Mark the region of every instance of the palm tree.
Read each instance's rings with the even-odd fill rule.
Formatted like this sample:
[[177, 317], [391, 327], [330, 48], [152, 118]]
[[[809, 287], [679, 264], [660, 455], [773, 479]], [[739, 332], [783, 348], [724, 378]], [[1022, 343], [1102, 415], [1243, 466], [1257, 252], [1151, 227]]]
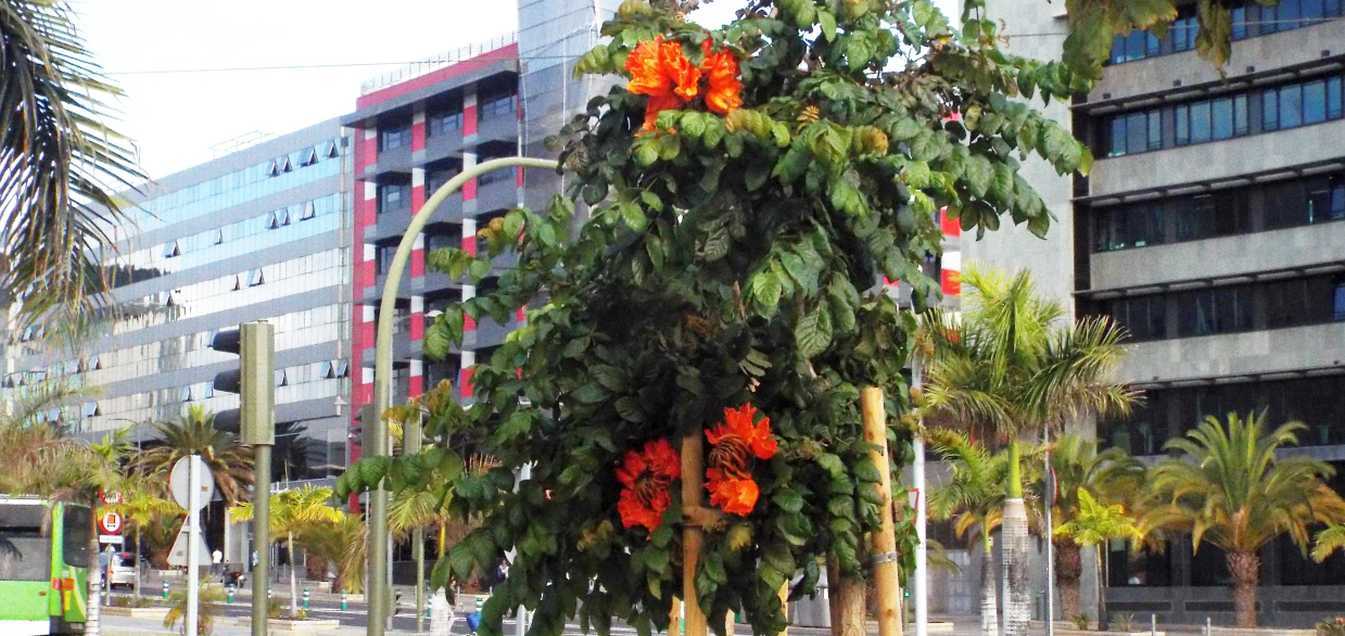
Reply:
[[1086, 493], [1095, 499], [1110, 503], [1119, 503], [1127, 493], [1142, 492], [1146, 469], [1140, 462], [1118, 448], [1110, 448], [1099, 452], [1097, 442], [1072, 434], [1064, 434], [1052, 443], [1050, 459], [1058, 494], [1055, 498], [1052, 513], [1053, 520], [1052, 539], [1054, 550], [1055, 577], [1060, 593], [1063, 615], [1071, 618], [1080, 614], [1080, 580], [1082, 573], [1081, 545], [1072, 536], [1059, 534], [1059, 528], [1076, 520], [1083, 511], [1080, 493]]
[[109, 507], [121, 514], [128, 530], [135, 534], [136, 560], [135, 596], [140, 596], [140, 556], [147, 535], [151, 536], [150, 545], [161, 544], [163, 549], [167, 550], [176, 533], [177, 523], [185, 514], [185, 510], [172, 500], [164, 497], [163, 482], [150, 479], [140, 475], [133, 475], [125, 483], [121, 491], [122, 501]]
[[[330, 504], [334, 496], [332, 488], [305, 486], [298, 488], [275, 493], [270, 496], [270, 532], [274, 541], [284, 537], [290, 561], [291, 615], [298, 615], [297, 582], [294, 559], [295, 536], [314, 530], [321, 530], [323, 525], [339, 522], [343, 513]], [[254, 514], [253, 504], [246, 502], [230, 509], [229, 518], [234, 522], [252, 521]]]
[[1107, 382], [1124, 352], [1120, 344], [1125, 331], [1102, 317], [1084, 319], [1072, 324], [1058, 324], [1067, 318], [1061, 304], [1038, 296], [1027, 271], [1010, 277], [971, 269], [963, 275], [968, 288], [961, 320], [937, 310], [927, 315], [922, 331], [931, 342], [922, 404], [928, 412], [950, 419], [968, 430], [995, 430], [1007, 440], [1009, 476], [1001, 530], [1004, 576], [1009, 590], [1004, 621], [1006, 636], [1025, 635], [1030, 615], [1031, 593], [1028, 587], [1028, 523], [1020, 468], [1023, 437], [1092, 414], [1121, 414], [1127, 412], [1139, 395], [1123, 385]]
[[1318, 563], [1324, 562], [1336, 551], [1345, 552], [1345, 524], [1333, 524], [1317, 534], [1311, 557]]
[[337, 510], [340, 518], [329, 523], [317, 524], [305, 530], [295, 538], [304, 548], [309, 558], [315, 558], [325, 565], [331, 565], [336, 573], [332, 584], [332, 592], [345, 591], [356, 593], [362, 591], [364, 550], [359, 550], [358, 559], [347, 558], [352, 546], [365, 544], [365, 524], [360, 516]]
[[[197, 628], [197, 636], [209, 636], [213, 631], [214, 622], [221, 613], [220, 607], [226, 599], [226, 592], [220, 587], [207, 580], [202, 580], [199, 587], [197, 613], [198, 617]], [[180, 589], [173, 592], [168, 599], [169, 609], [162, 622], [163, 627], [173, 628], [179, 621], [184, 622], [179, 632], [185, 635], [186, 629], [185, 617], [189, 601], [186, 589]]]
[[1008, 491], [1006, 485], [1009, 473], [1007, 450], [993, 454], [961, 432], [930, 428], [925, 435], [931, 445], [948, 463], [951, 473], [949, 482], [931, 492], [928, 502], [931, 518], [939, 520], [955, 517], [954, 530], [959, 539], [968, 534], [979, 537], [983, 554], [983, 565], [981, 571], [981, 634], [989, 636], [997, 634], [997, 611], [995, 576], [993, 570], [993, 532], [999, 525], [1004, 502]]
[[1327, 463], [1304, 456], [1277, 457], [1279, 448], [1297, 444], [1297, 433], [1306, 426], [1294, 421], [1267, 432], [1264, 413], [1250, 413], [1245, 418], [1229, 412], [1226, 424], [1211, 415], [1184, 437], [1169, 440], [1165, 447], [1183, 456], [1165, 459], [1152, 472], [1151, 485], [1170, 505], [1161, 510], [1169, 525], [1190, 531], [1195, 551], [1205, 542], [1224, 551], [1226, 563], [1234, 583], [1234, 601], [1239, 627], [1256, 626], [1256, 588], [1259, 577], [1259, 549], [1286, 533], [1305, 554], [1309, 543], [1309, 527], [1317, 523], [1345, 523], [1345, 501], [1323, 482], [1334, 473]]
[[102, 122], [110, 118], [108, 100], [122, 92], [107, 80], [76, 30], [67, 3], [60, 0], [0, 0], [0, 116], [4, 132], [0, 139], [0, 249], [6, 256], [0, 263], [0, 296], [18, 300], [20, 321], [27, 323], [55, 311], [75, 320], [85, 315], [107, 286], [95, 262], [98, 250], [110, 247], [109, 232], [120, 217], [117, 199], [107, 188], [122, 189], [141, 178], [129, 141]]
[[1100, 627], [1106, 625], [1105, 576], [1106, 543], [1113, 539], [1128, 539], [1137, 544], [1143, 537], [1137, 525], [1121, 504], [1104, 504], [1093, 497], [1085, 487], [1076, 489], [1077, 508], [1072, 518], [1055, 529], [1052, 534], [1053, 542], [1056, 537], [1067, 539], [1077, 547], [1093, 547], [1098, 550], [1099, 556], [1094, 562], [1097, 585], [1098, 623]]
[[237, 443], [234, 435], [214, 428], [214, 415], [200, 405], [191, 405], [185, 416], [174, 422], [156, 422], [152, 424], [163, 444], [143, 452], [135, 460], [134, 465], [146, 475], [165, 477], [179, 459], [193, 454], [200, 455], [208, 467], [216, 487], [228, 506], [235, 505], [246, 497], [246, 487], [253, 483], [253, 460], [251, 450]]

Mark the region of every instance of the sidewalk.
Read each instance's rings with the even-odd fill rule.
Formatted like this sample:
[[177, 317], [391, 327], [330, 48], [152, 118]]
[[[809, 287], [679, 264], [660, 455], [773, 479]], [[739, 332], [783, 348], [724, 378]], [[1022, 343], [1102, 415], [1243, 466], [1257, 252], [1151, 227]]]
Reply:
[[[181, 636], [181, 625], [171, 629], [163, 626], [159, 621], [148, 619], [137, 619], [121, 617], [108, 617], [101, 620], [101, 633], [105, 636]], [[233, 617], [219, 617], [212, 632], [213, 636], [251, 636], [250, 621]], [[324, 630], [316, 633], [336, 635], [353, 636], [366, 634], [366, 627], [343, 625], [336, 628]], [[385, 632], [391, 636], [421, 636], [412, 631], [390, 630]]]

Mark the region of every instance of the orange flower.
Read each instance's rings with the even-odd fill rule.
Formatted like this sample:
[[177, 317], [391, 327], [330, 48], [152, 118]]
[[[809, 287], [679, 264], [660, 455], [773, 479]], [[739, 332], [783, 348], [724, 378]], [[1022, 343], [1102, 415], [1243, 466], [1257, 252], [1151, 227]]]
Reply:
[[727, 114], [741, 106], [742, 101], [741, 96], [742, 85], [739, 76], [740, 71], [737, 59], [730, 50], [724, 49], [713, 51], [711, 40], [707, 38], [702, 44], [704, 55], [700, 70], [708, 79], [708, 85], [705, 97], [707, 107], [712, 111], [721, 114]]
[[742, 516], [746, 516], [751, 513], [759, 496], [759, 488], [755, 481], [749, 478], [745, 479], [727, 477], [718, 468], [708, 468], [706, 486], [710, 494], [710, 503], [727, 513]]
[[641, 451], [629, 450], [624, 456], [622, 465], [615, 470], [616, 476], [622, 487], [617, 508], [624, 528], [643, 526], [651, 532], [660, 525], [663, 513], [671, 503], [670, 489], [673, 481], [680, 477], [680, 457], [665, 438], [647, 441]]
[[674, 41], [666, 41], [660, 35], [651, 40], [640, 42], [626, 59], [626, 70], [632, 75], [627, 87], [631, 93], [649, 96], [642, 131], [647, 132], [654, 129], [658, 113], [664, 109], [677, 108], [696, 98], [700, 90], [701, 70], [692, 64], [682, 51], [681, 43]]
[[706, 431], [707, 440], [714, 445], [719, 445], [727, 438], [736, 438], [748, 446], [755, 457], [764, 460], [774, 456], [778, 448], [777, 442], [770, 430], [770, 418], [762, 417], [760, 422], [755, 422], [758, 411], [750, 402], [736, 409], [728, 408], [724, 409], [724, 422], [712, 429]]

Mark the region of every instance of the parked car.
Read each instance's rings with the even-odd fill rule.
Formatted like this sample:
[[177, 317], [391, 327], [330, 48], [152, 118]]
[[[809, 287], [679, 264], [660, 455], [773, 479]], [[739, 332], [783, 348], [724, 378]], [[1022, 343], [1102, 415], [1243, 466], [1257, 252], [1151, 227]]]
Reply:
[[121, 552], [114, 555], [108, 574], [110, 588], [121, 586], [130, 589], [134, 587], [136, 578], [136, 556], [130, 552]]

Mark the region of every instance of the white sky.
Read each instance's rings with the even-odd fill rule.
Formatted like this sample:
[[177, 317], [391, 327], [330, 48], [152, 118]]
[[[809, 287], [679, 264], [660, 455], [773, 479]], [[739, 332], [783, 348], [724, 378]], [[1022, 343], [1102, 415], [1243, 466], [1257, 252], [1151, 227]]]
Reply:
[[[78, 14], [78, 24], [94, 56], [128, 94], [116, 105], [121, 111], [120, 130], [135, 139], [144, 171], [154, 179], [211, 159], [225, 144], [256, 133], [280, 134], [352, 111], [362, 81], [402, 65], [517, 30], [516, 0], [231, 0], [222, 3], [199, 0], [68, 0]], [[690, 17], [703, 25], [713, 27], [729, 19], [741, 0], [718, 0]], [[201, 70], [239, 67], [345, 65], [341, 67], [213, 72]], [[187, 70], [192, 72], [144, 73], [144, 71]]]

